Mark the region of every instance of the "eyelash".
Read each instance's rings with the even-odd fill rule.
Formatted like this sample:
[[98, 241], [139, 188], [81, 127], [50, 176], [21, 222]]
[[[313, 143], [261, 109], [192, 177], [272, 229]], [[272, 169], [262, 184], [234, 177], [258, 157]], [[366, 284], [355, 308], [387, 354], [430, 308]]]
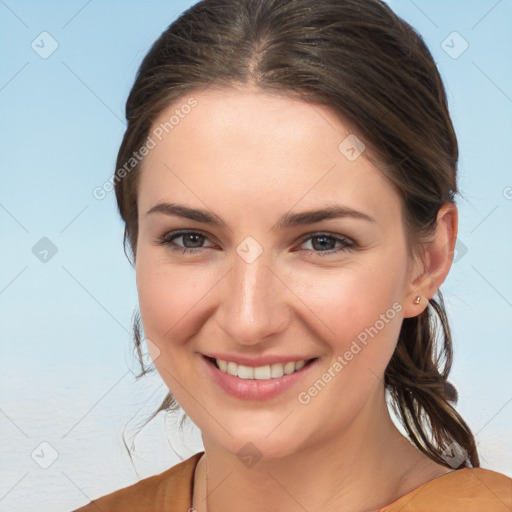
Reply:
[[[173, 241], [186, 235], [198, 235], [203, 238], [207, 239], [206, 235], [196, 231], [178, 231], [176, 232], [170, 232], [157, 239], [157, 244], [163, 246], [167, 246], [174, 252], [178, 252], [182, 254], [194, 254], [208, 247], [189, 248], [173, 245]], [[355, 249], [356, 244], [345, 237], [335, 236], [329, 233], [321, 233], [310, 234], [300, 240], [300, 245], [311, 239], [320, 238], [324, 238], [333, 240], [337, 242], [340, 242], [345, 246], [325, 251], [314, 251], [316, 250], [302, 249], [304, 250], [312, 252], [321, 257], [336, 254]]]

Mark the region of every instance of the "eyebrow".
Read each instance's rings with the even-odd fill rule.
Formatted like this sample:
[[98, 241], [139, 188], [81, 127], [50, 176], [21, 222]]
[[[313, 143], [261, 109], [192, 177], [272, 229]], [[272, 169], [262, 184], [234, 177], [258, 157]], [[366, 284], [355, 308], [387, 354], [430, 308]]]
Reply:
[[[275, 230], [281, 230], [288, 227], [311, 224], [330, 219], [341, 218], [350, 218], [372, 222], [376, 222], [375, 219], [364, 213], [347, 207], [334, 204], [321, 209], [312, 210], [295, 213], [287, 213], [281, 217], [272, 229]], [[175, 216], [222, 228], [227, 228], [226, 223], [218, 216], [212, 212], [204, 210], [191, 208], [175, 203], [159, 203], [147, 211], [146, 215], [157, 213], [162, 213], [171, 216]]]

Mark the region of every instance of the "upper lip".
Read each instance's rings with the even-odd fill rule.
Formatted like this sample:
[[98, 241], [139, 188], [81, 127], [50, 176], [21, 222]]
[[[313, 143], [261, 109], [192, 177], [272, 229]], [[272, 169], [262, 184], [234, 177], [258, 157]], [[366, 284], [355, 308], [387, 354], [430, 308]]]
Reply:
[[296, 355], [272, 355], [252, 356], [252, 357], [234, 354], [224, 354], [216, 353], [214, 354], [203, 354], [204, 356], [229, 362], [234, 362], [240, 365], [255, 367], [270, 365], [277, 363], [284, 364], [290, 362], [295, 362], [303, 360], [307, 362], [311, 359], [315, 359], [315, 357]]

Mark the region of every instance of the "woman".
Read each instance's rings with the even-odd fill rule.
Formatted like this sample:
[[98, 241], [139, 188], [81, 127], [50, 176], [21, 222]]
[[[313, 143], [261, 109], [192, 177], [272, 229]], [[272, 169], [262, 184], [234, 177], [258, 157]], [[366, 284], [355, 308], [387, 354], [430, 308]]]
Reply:
[[[154, 363], [170, 391], [159, 410], [182, 407], [201, 431], [205, 450], [164, 472], [98, 499], [79, 511], [291, 511], [295, 510], [406, 511], [499, 511], [512, 508], [512, 478], [481, 468], [473, 434], [453, 406], [458, 395], [447, 379], [451, 364], [451, 337], [440, 288], [450, 269], [457, 234], [456, 177], [458, 149], [441, 78], [421, 37], [379, 0], [203, 0], [187, 11], [162, 34], [144, 59], [126, 105], [127, 128], [118, 156], [115, 183], [118, 206], [125, 225], [125, 240], [133, 253], [144, 335]], [[388, 414], [387, 396], [410, 438], [403, 437]], [[141, 355], [141, 341], [137, 332], [136, 345]]]

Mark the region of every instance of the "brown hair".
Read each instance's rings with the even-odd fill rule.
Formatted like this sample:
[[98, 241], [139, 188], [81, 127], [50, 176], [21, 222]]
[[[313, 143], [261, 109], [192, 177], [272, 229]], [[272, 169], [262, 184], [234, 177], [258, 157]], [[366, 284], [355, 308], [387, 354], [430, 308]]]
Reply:
[[[355, 128], [367, 147], [366, 154], [394, 185], [402, 198], [403, 216], [410, 255], [420, 253], [422, 245], [435, 231], [437, 214], [442, 204], [455, 201], [458, 153], [457, 140], [449, 114], [444, 86], [431, 54], [419, 34], [380, 0], [202, 0], [186, 11], [163, 32], [142, 61], [126, 104], [127, 128], [118, 153], [115, 189], [120, 214], [125, 223], [124, 243], [135, 259], [138, 229], [137, 193], [140, 163], [135, 163], [126, 172], [126, 164], [147, 138], [155, 120], [164, 108], [209, 85], [232, 87], [254, 84], [262, 90], [301, 97], [305, 101], [327, 105], [343, 120]], [[440, 291], [419, 316], [404, 319], [395, 351], [385, 372], [385, 384], [395, 412], [414, 444], [437, 463], [458, 468], [469, 466], [479, 467], [479, 457], [471, 430], [454, 408], [457, 401], [457, 391], [447, 379], [452, 363], [452, 341], [442, 295]], [[137, 312], [134, 318], [135, 345], [144, 376], [149, 370], [142, 360], [140, 318]], [[176, 410], [179, 406], [170, 392], [152, 417], [162, 410]], [[450, 459], [454, 452], [463, 455], [455, 464]]]

